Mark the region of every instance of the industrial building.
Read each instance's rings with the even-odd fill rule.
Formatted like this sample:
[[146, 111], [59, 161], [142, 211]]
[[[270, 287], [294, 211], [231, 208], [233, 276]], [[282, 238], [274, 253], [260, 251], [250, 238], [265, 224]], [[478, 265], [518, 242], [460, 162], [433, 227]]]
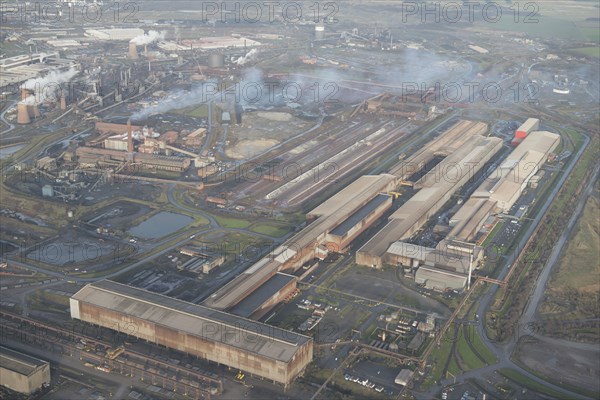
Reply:
[[533, 118], [528, 118], [515, 132], [515, 134], [511, 144], [516, 146], [520, 143], [526, 138], [528, 134], [539, 129], [539, 119]]
[[[134, 127], [129, 120], [127, 125], [101, 123], [96, 124], [97, 129], [104, 135], [89, 144], [96, 144], [101, 140], [105, 148], [90, 146], [80, 146], [75, 149], [75, 155], [80, 165], [95, 167], [96, 166], [111, 166], [116, 167], [126, 162], [134, 163], [147, 170], [159, 170], [183, 173], [191, 166], [192, 160], [196, 160], [196, 166], [203, 165], [199, 157], [192, 158], [167, 155], [173, 150], [187, 154], [191, 153], [167, 145], [165, 141], [160, 138], [156, 139], [159, 135], [144, 127], [135, 127], [142, 129], [134, 131]], [[144, 144], [140, 145], [136, 153], [134, 146], [134, 135], [137, 140], [143, 140]], [[123, 129], [127, 130], [125, 134], [106, 137], [111, 133], [117, 132], [121, 133]]]
[[[249, 48], [263, 45], [259, 42], [245, 37], [223, 36], [221, 37], [206, 37], [195, 39], [184, 39], [179, 42], [167, 41], [158, 41], [157, 46], [164, 51], [168, 51], [172, 52], [177, 51], [206, 50], [216, 50], [240, 48]], [[209, 57], [209, 66], [212, 68], [218, 68], [223, 67], [223, 54], [215, 54], [211, 61]], [[215, 64], [216, 56], [220, 56], [220, 62]]]
[[[405, 273], [414, 274], [415, 282], [433, 290], [462, 290], [468, 283], [472, 271], [476, 269], [483, 256], [483, 249], [475, 244], [479, 231], [490, 216], [507, 211], [513, 206], [528, 183], [529, 179], [537, 173], [540, 167], [559, 143], [561, 136], [548, 132], [537, 131], [529, 133], [518, 146], [474, 192], [471, 196], [449, 220], [450, 230], [446, 237], [434, 249], [399, 241], [390, 245], [381, 259], [388, 264], [403, 266]], [[404, 205], [409, 203], [426, 189], [422, 189]], [[361, 255], [362, 259], [369, 259], [368, 256]]]
[[327, 234], [325, 241], [325, 245], [330, 251], [339, 252], [343, 252], [349, 244], [386, 211], [392, 207], [392, 196], [382, 193], [379, 194], [353, 214], [349, 216], [341, 223]]
[[288, 386], [300, 374], [312, 360], [313, 352], [313, 340], [309, 337], [223, 312], [111, 281], [103, 280], [85, 286], [70, 298], [70, 310], [72, 318], [116, 330], [159, 345], [174, 349], [243, 371], [250, 374]]
[[60, 58], [59, 52], [53, 53], [34, 53], [21, 55], [13, 57], [4, 58], [0, 60], [0, 87], [15, 85], [20, 83], [43, 75], [55, 70], [66, 70], [78, 67], [78, 63], [72, 59]]
[[99, 40], [116, 41], [128, 41], [139, 36], [144, 35], [144, 30], [140, 28], [114, 28], [110, 29], [88, 29], [84, 32], [84, 36], [92, 38]]
[[51, 380], [50, 371], [50, 363], [4, 347], [0, 345], [0, 385], [17, 392], [29, 395], [40, 389], [45, 385], [49, 385]]
[[474, 193], [472, 197], [481, 198], [488, 198], [496, 203], [495, 206], [498, 211], [507, 211], [512, 207], [528, 184], [530, 178], [536, 174], [541, 166], [545, 163], [550, 155], [560, 143], [560, 135], [545, 131], [535, 131], [527, 135], [519, 145], [503, 162], [496, 170]]
[[128, 159], [128, 152], [119, 150], [106, 149], [94, 147], [81, 146], [74, 151], [78, 161], [81, 165], [94, 167], [99, 165], [102, 166], [116, 166], [125, 162], [130, 161], [139, 165], [145, 169], [152, 170], [159, 170], [177, 172], [184, 172], [191, 166], [191, 159], [186, 157], [166, 156], [142, 153], [134, 153], [131, 160]]
[[393, 168], [392, 172], [403, 182], [419, 191], [389, 217], [389, 222], [372, 238], [359, 249], [356, 255], [356, 262], [360, 265], [366, 265], [381, 268], [386, 261], [385, 256], [392, 243], [408, 239], [423, 227], [426, 222], [466, 183], [502, 148], [502, 140], [498, 138], [481, 136], [487, 129], [487, 125], [480, 122], [460, 121], [439, 137], [413, 156]]
[[[387, 208], [388, 196], [379, 197], [375, 203], [371, 203], [379, 194], [391, 191], [396, 187], [395, 176], [387, 174], [380, 175], [365, 175], [360, 178], [307, 214], [307, 219], [311, 222], [303, 229], [209, 297], [203, 304], [209, 307], [221, 310], [229, 310], [235, 306], [264, 284], [279, 271], [295, 271], [305, 263], [315, 258], [320, 253], [323, 257], [329, 251], [326, 246], [328, 234], [332, 232], [339, 226], [343, 225], [339, 232], [344, 231], [338, 246], [333, 251], [342, 250], [349, 242], [354, 237], [365, 229], [374, 221], [382, 215]], [[329, 235], [329, 241], [336, 238]]]
[[260, 319], [275, 306], [290, 296], [296, 289], [296, 276], [279, 272], [274, 275], [255, 291], [230, 310], [233, 314], [252, 319]]

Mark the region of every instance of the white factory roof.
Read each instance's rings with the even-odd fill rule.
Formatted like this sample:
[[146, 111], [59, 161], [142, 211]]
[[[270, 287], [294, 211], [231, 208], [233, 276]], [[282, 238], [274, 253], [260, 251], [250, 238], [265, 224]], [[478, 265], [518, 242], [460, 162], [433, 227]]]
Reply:
[[166, 296], [107, 280], [102, 280], [85, 286], [71, 297], [72, 299], [114, 312], [120, 313], [174, 329], [186, 334], [207, 340], [217, 342], [268, 358], [289, 363], [301, 346], [312, 339], [308, 337], [265, 324]]
[[533, 127], [539, 126], [539, 124], [540, 120], [535, 118], [529, 118], [516, 130], [521, 131], [529, 132], [532, 129], [536, 129]]
[[206, 37], [195, 39], [188, 39], [182, 40], [181, 44], [189, 48], [190, 46], [194, 49], [200, 49], [209, 50], [213, 49], [236, 48], [253, 47], [262, 45], [260, 42], [250, 39], [241, 37], [222, 36], [224, 37]]
[[448, 235], [449, 237], [463, 241], [468, 241], [472, 240], [483, 223], [489, 216], [492, 212], [496, 202], [483, 198], [470, 198], [450, 219], [450, 224], [453, 228]]
[[[453, 176], [440, 176], [439, 172], [431, 171], [418, 181], [423, 183], [424, 187], [420, 190], [389, 217], [389, 223], [360, 248], [358, 251], [381, 257], [393, 242], [408, 238], [415, 225], [444, 199], [449, 199], [451, 194], [462, 184], [461, 182], [473, 176], [474, 163], [488, 159], [499, 150], [502, 140], [498, 138], [475, 135], [460, 148], [452, 153], [436, 166], [436, 171], [448, 171]], [[457, 167], [455, 170], [447, 167]]]
[[144, 30], [140, 28], [113, 28], [111, 29], [87, 29], [85, 32], [85, 36], [92, 37], [101, 40], [130, 40], [138, 36], [144, 35]]
[[307, 214], [307, 217], [315, 217], [329, 215], [339, 209], [340, 205], [347, 202], [358, 194], [366, 191], [373, 192], [385, 191], [385, 188], [396, 178], [392, 175], [388, 174], [382, 174], [380, 175], [364, 175], [359, 178], [350, 184], [326, 201], [322, 203]]
[[510, 168], [505, 168], [508, 172], [499, 180], [491, 190], [490, 199], [497, 202], [501, 209], [509, 209], [520, 195], [524, 187], [532, 176], [536, 174], [540, 166], [544, 164], [548, 156], [558, 145], [560, 141], [560, 136], [556, 134], [544, 131], [537, 131], [529, 134], [507, 158], [503, 165]]
[[425, 284], [427, 288], [442, 290], [448, 288], [460, 290], [466, 286], [467, 280], [467, 276], [439, 269], [422, 266], [418, 268], [415, 277], [416, 284]]
[[402, 369], [398, 374], [395, 379], [395, 383], [401, 385], [405, 386], [411, 378], [413, 376], [414, 372], [409, 369]]

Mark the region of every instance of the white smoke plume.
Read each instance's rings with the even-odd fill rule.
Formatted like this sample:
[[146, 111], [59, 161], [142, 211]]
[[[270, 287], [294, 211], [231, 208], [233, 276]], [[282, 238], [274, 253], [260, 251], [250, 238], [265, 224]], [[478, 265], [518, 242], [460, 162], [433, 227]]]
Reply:
[[35, 92], [22, 101], [29, 105], [39, 104], [44, 101], [57, 101], [60, 96], [60, 85], [63, 83], [68, 82], [80, 72], [74, 68], [72, 68], [66, 71], [53, 70], [45, 76], [28, 80], [20, 87]]
[[149, 32], [134, 38], [130, 41], [138, 45], [144, 45], [152, 43], [156, 41], [160, 41], [164, 40], [166, 35], [166, 31], [158, 31], [150, 30]]
[[31, 105], [35, 105], [39, 103], [36, 99], [36, 96], [34, 95], [30, 95], [20, 102], [22, 104]]
[[[225, 86], [215, 81], [207, 81], [190, 91], [178, 90], [170, 93], [167, 99], [160, 101], [159, 104], [145, 108], [135, 113], [131, 117], [131, 121], [142, 121], [151, 115], [165, 113], [177, 109], [183, 109], [212, 101], [219, 102], [226, 102], [238, 99], [244, 104], [244, 96], [240, 94], [240, 90], [235, 91], [235, 87], [230, 87], [229, 90], [225, 90]], [[261, 70], [256, 68], [251, 68], [245, 72], [237, 87], [242, 88], [252, 85], [260, 87], [264, 87], [263, 75]]]
[[246, 55], [238, 58], [235, 62], [236, 65], [241, 66], [246, 64], [247, 63], [255, 60], [257, 55], [258, 55], [258, 50], [256, 49], [251, 49]]

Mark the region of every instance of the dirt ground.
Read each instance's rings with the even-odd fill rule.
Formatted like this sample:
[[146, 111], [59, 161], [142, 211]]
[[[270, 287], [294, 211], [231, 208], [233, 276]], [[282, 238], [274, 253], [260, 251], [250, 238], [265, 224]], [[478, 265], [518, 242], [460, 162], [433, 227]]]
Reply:
[[300, 132], [313, 124], [298, 118], [289, 113], [261, 111], [262, 112], [244, 112], [241, 125], [232, 125], [230, 128], [230, 138], [239, 140], [250, 139], [274, 139], [280, 141]]
[[364, 268], [352, 268], [347, 271], [336, 279], [332, 288], [347, 293], [368, 298], [377, 301], [383, 301], [392, 304], [417, 308], [425, 312], [435, 312], [441, 315], [446, 315], [450, 312], [446, 307], [434, 300], [408, 289], [398, 282], [393, 271], [384, 271], [368, 270]]
[[232, 147], [227, 149], [225, 152], [228, 157], [235, 159], [242, 159], [249, 158], [261, 153], [275, 145], [279, 143], [279, 141], [271, 139], [259, 139], [257, 140], [244, 140], [240, 141]]
[[573, 343], [552, 339], [540, 338], [537, 343], [527, 343], [521, 342], [518, 347], [518, 358], [528, 367], [547, 377], [553, 377], [558, 380], [557, 384], [563, 383], [588, 390], [600, 392], [600, 381], [598, 377], [600, 373], [600, 350], [590, 351], [594, 345]]

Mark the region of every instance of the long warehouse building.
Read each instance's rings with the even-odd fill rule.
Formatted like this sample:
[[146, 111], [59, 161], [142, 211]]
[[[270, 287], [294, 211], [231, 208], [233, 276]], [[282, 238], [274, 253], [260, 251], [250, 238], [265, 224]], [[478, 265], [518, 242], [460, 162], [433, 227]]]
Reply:
[[[102, 280], [85, 286], [70, 298], [70, 311], [73, 318], [111, 329], [117, 329], [126, 334], [241, 370], [248, 373], [288, 386], [301, 373], [311, 361], [313, 356], [313, 342], [312, 338], [265, 324], [144, 290], [107, 280]], [[135, 327], [135, 331], [131, 332], [130, 326]]]
[[209, 307], [221, 310], [229, 310], [251, 294], [279, 271], [295, 271], [306, 262], [316, 258], [320, 246], [330, 243], [337, 250], [343, 249], [391, 206], [391, 199], [386, 193], [394, 189], [396, 184], [395, 176], [387, 174], [379, 175], [364, 175], [341, 191], [308, 213], [307, 218], [312, 221], [307, 226], [269, 254], [257, 262], [209, 297], [203, 304]]
[[[403, 179], [411, 178], [406, 172], [406, 167], [414, 163], [422, 169], [435, 157], [440, 157], [439, 162], [428, 171], [422, 172], [415, 168], [410, 168], [412, 177], [418, 176], [413, 183], [413, 187], [419, 191], [389, 217], [389, 222], [356, 252], [356, 264], [381, 268], [385, 260], [386, 254], [392, 243], [408, 239], [423, 227], [426, 222], [442, 208], [444, 204], [488, 162], [503, 147], [501, 138], [480, 136], [488, 127], [483, 123], [472, 123], [457, 130], [456, 126], [450, 129], [451, 138], [446, 134], [414, 157], [403, 163], [405, 167], [396, 170]], [[462, 132], [463, 136], [456, 134]]]

